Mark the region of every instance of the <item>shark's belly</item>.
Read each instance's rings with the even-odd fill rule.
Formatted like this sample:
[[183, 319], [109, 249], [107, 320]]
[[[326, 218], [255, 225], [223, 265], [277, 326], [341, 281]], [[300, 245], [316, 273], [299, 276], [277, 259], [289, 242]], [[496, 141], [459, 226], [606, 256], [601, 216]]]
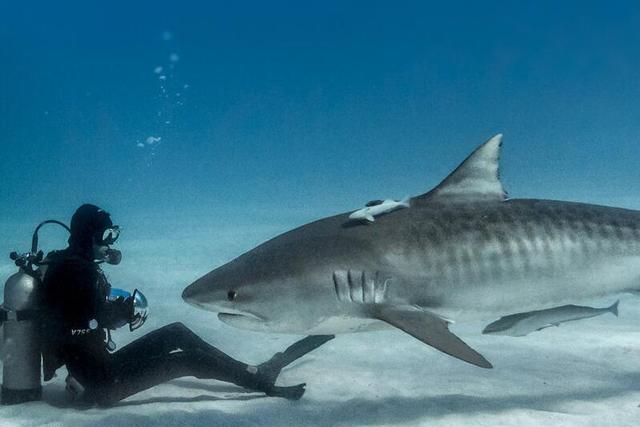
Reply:
[[365, 317], [344, 315], [336, 315], [324, 318], [313, 327], [305, 330], [304, 333], [311, 335], [341, 334], [374, 331], [390, 329], [391, 326], [379, 320]]

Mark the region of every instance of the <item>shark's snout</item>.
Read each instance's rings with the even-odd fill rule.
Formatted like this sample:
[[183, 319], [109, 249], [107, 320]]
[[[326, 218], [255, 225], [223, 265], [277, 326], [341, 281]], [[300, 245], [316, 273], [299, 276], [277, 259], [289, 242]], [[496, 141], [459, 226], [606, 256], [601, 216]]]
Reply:
[[182, 294], [182, 298], [189, 304], [202, 309], [213, 312], [218, 313], [219, 320], [230, 325], [249, 329], [260, 330], [264, 329], [265, 318], [255, 313], [246, 307], [240, 306], [235, 301], [237, 293], [233, 290], [227, 290], [220, 287], [214, 286], [211, 280], [200, 279], [185, 288]]
[[182, 297], [184, 301], [191, 305], [207, 310], [213, 311], [209, 306], [211, 302], [211, 292], [207, 288], [206, 284], [202, 281], [198, 280], [185, 288], [182, 293]]
[[197, 300], [198, 291], [194, 284], [193, 284], [188, 286], [183, 290], [182, 295], [183, 300], [190, 304], [194, 304]]
[[193, 287], [190, 285], [185, 288], [182, 293], [182, 299], [188, 303], [192, 303], [194, 297], [196, 293]]

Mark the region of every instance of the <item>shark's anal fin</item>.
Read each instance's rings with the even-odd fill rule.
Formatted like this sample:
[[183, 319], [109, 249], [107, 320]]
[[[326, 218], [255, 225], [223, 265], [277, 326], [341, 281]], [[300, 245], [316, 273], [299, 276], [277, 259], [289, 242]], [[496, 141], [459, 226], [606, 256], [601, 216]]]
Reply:
[[492, 364], [480, 354], [470, 347], [448, 329], [448, 323], [444, 320], [436, 315], [424, 310], [414, 308], [398, 307], [387, 305], [376, 306], [375, 312], [375, 316], [380, 320], [400, 329], [416, 338], [440, 351], [466, 362], [484, 368], [492, 368]]

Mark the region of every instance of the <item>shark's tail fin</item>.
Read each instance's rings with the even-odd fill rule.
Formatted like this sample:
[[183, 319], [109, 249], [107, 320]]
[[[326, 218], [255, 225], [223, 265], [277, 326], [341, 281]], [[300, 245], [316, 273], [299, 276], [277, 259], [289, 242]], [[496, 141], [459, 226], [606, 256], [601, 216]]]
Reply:
[[609, 311], [617, 317], [618, 317], [618, 310], [619, 300], [618, 300], [608, 308], [608, 312]]
[[401, 206], [408, 208], [410, 207], [411, 198], [410, 196], [406, 196], [399, 202]]

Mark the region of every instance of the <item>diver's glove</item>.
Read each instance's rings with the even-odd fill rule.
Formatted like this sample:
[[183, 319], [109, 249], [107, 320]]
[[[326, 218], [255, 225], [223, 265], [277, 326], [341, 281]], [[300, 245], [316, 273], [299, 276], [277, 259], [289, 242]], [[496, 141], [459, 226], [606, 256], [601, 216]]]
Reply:
[[101, 327], [113, 330], [124, 326], [130, 322], [133, 316], [133, 300], [131, 296], [125, 297], [120, 295], [114, 297], [110, 296], [104, 304], [102, 308], [99, 323], [100, 327]]

